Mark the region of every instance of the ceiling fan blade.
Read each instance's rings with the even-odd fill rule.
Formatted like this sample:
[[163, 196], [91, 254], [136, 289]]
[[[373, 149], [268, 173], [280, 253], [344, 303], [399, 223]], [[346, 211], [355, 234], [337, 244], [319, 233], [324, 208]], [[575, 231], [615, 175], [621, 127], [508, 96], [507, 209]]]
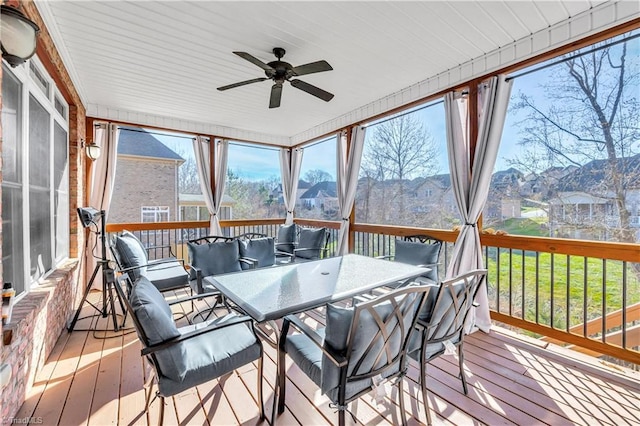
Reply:
[[306, 92], [323, 100], [327, 102], [331, 100], [334, 96], [334, 95], [317, 87], [303, 81], [299, 80], [290, 80], [290, 84], [296, 88]]
[[277, 83], [272, 86], [272, 87], [270, 99], [269, 108], [276, 108], [280, 106], [281, 99], [282, 93], [282, 83]]
[[241, 86], [253, 83], [260, 82], [267, 80], [269, 78], [263, 77], [265, 78], [258, 78], [250, 80], [240, 82], [224, 86], [217, 88], [217, 90], [222, 91]]
[[244, 52], [239, 52], [235, 51], [233, 53], [250, 62], [256, 65], [266, 71], [275, 73], [275, 69], [248, 53]]
[[324, 60], [306, 64], [295, 67], [292, 69], [293, 75], [298, 76], [314, 73], [328, 71], [333, 70], [330, 64]]

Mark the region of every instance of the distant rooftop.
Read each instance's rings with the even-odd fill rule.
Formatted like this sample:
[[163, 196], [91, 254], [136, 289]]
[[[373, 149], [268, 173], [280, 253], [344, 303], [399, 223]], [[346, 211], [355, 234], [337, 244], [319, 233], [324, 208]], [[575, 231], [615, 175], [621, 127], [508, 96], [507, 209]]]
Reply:
[[117, 151], [118, 155], [127, 155], [152, 158], [164, 159], [182, 161], [186, 160], [165, 145], [150, 133], [141, 128], [135, 127], [121, 127]]

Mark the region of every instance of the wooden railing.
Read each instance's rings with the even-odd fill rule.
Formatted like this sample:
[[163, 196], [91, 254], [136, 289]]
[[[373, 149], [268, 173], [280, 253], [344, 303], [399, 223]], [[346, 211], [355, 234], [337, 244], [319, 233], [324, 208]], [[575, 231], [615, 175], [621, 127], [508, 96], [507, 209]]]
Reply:
[[[640, 365], [640, 244], [631, 244], [507, 235], [482, 234], [481, 238], [488, 275], [487, 285], [492, 319], [509, 326], [525, 330], [536, 337], [573, 347], [594, 355], [605, 355]], [[353, 252], [371, 256], [393, 254], [395, 237], [419, 234], [427, 234], [446, 242], [439, 274], [443, 278], [457, 235], [456, 231], [385, 225], [355, 224], [352, 228]], [[159, 247], [170, 246], [179, 257], [186, 257], [185, 241], [208, 233], [208, 222], [167, 222], [160, 223], [109, 224], [106, 232], [132, 231], [151, 245]], [[221, 221], [224, 235], [233, 236], [246, 232], [259, 232], [275, 237], [281, 219]], [[326, 227], [331, 233], [329, 253], [334, 254], [340, 223], [319, 220], [295, 219], [298, 225], [308, 227]]]

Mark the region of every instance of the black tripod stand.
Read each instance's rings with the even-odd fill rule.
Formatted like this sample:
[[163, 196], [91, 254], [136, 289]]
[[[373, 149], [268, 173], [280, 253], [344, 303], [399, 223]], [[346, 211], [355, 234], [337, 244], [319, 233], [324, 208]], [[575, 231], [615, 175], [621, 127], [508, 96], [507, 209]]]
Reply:
[[[115, 298], [113, 292], [113, 287], [115, 280], [114, 270], [109, 267], [109, 262], [107, 258], [106, 238], [105, 211], [103, 210], [99, 211], [92, 208], [78, 208], [78, 213], [82, 223], [85, 228], [95, 223], [98, 218], [101, 224], [101, 230], [97, 234], [101, 240], [101, 257], [97, 264], [85, 289], [83, 297], [71, 323], [68, 328], [68, 332], [72, 332], [79, 317], [82, 307], [86, 301], [105, 318], [109, 315], [109, 311], [113, 320], [114, 331], [118, 331], [120, 327], [117, 322], [117, 316], [115, 308]], [[102, 271], [102, 309], [87, 300], [88, 295], [95, 279], [99, 271]], [[123, 313], [125, 310], [122, 300], [118, 299]]]

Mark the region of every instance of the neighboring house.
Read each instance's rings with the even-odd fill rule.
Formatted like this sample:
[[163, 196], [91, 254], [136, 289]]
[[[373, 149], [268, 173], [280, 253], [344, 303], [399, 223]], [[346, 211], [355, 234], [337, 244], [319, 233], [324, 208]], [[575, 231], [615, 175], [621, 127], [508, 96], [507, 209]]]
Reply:
[[495, 172], [492, 176], [490, 186], [488, 198], [483, 213], [484, 217], [494, 219], [502, 220], [508, 218], [517, 218], [521, 217], [521, 207], [520, 202], [521, 198], [520, 191], [521, 184], [524, 178], [523, 173], [513, 167], [509, 169]]
[[165, 145], [150, 133], [139, 128], [127, 127], [121, 129], [118, 141], [116, 175], [108, 219], [109, 223], [161, 222], [178, 220], [178, 168], [186, 160]]
[[[302, 196], [312, 185], [304, 180], [300, 179], [298, 183], [296, 195], [296, 206], [301, 205], [300, 200]], [[284, 204], [283, 197], [282, 184], [278, 184], [276, 188], [271, 191], [270, 196], [277, 201], [278, 204]]]
[[578, 169], [578, 166], [573, 166], [559, 167], [551, 167], [540, 173], [531, 173], [524, 177], [523, 181], [520, 188], [520, 195], [526, 198], [532, 198], [538, 201], [549, 199], [554, 196], [559, 182], [567, 175]]
[[[583, 232], [591, 232], [595, 229], [602, 231], [611, 228], [619, 228], [621, 225], [619, 212], [614, 193], [610, 183], [613, 178], [608, 160], [593, 160], [563, 177], [557, 185], [557, 194], [549, 200], [551, 225], [561, 233], [577, 238], [592, 236]], [[625, 207], [630, 212], [629, 225], [633, 227], [640, 227], [640, 154], [631, 157], [619, 160], [618, 167], [618, 175], [622, 182], [624, 190]]]
[[[179, 221], [205, 221], [210, 219], [210, 215], [205, 202], [203, 194], [179, 194]], [[219, 220], [232, 220], [233, 216], [232, 213], [233, 207], [236, 203], [235, 199], [224, 193], [222, 200], [219, 215]]]
[[324, 212], [337, 212], [339, 208], [336, 189], [336, 182], [332, 181], [323, 181], [312, 186], [301, 195], [298, 202], [300, 207], [310, 210], [317, 208]]

